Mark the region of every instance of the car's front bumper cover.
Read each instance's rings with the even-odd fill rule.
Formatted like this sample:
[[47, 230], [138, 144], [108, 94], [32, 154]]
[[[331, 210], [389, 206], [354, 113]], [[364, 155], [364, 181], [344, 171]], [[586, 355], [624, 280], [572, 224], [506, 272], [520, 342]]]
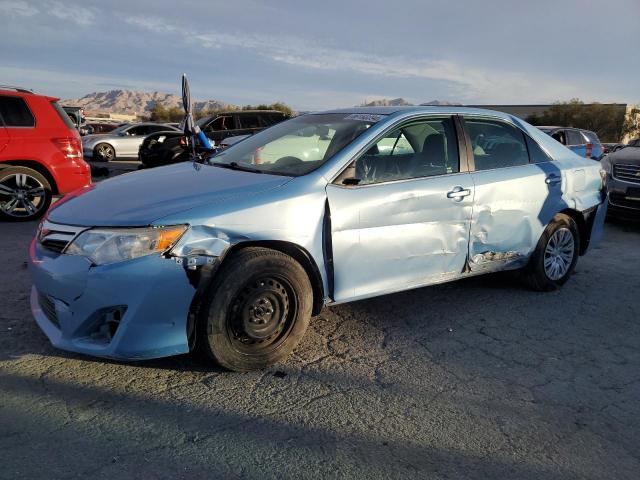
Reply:
[[635, 183], [623, 181], [610, 176], [607, 180], [607, 186], [609, 201], [609, 212], [615, 215], [624, 215], [640, 217], [640, 183]]
[[[139, 360], [188, 353], [187, 322], [190, 305], [196, 291], [189, 281], [185, 269], [173, 260], [154, 255], [104, 266], [93, 266], [85, 257], [60, 254], [46, 250], [34, 238], [29, 251], [29, 265], [34, 284], [31, 294], [31, 310], [38, 324], [54, 346], [66, 350], [91, 355], [126, 360]], [[115, 308], [121, 313], [114, 333], [105, 336], [105, 321]]]

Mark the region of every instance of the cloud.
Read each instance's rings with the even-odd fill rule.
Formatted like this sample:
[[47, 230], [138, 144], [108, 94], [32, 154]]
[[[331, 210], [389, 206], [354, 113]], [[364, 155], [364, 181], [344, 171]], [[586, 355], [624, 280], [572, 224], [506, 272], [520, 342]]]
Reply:
[[129, 24], [137, 26], [158, 34], [172, 32], [189, 31], [189, 35], [182, 36], [186, 42], [197, 42], [200, 46], [211, 49], [238, 48], [272, 61], [302, 68], [326, 71], [346, 72], [379, 77], [428, 80], [445, 83], [451, 91], [451, 97], [464, 102], [493, 102], [497, 103], [522, 102], [522, 92], [529, 92], [528, 102], [544, 102], [553, 101], [561, 98], [578, 96], [596, 98], [597, 94], [579, 86], [548, 75], [484, 68], [460, 63], [452, 59], [437, 59], [417, 58], [400, 55], [385, 56], [320, 45], [294, 36], [215, 32], [197, 33], [158, 17], [133, 17], [126, 20]]
[[0, 3], [0, 16], [21, 17], [29, 17], [37, 14], [39, 11], [37, 8], [31, 5], [24, 1], [18, 0], [2, 0]]
[[179, 27], [168, 22], [161, 18], [157, 17], [146, 16], [144, 17], [128, 17], [124, 19], [125, 22], [131, 25], [144, 28], [155, 33], [171, 33], [179, 31]]
[[88, 26], [95, 23], [96, 15], [95, 11], [92, 9], [80, 6], [76, 4], [64, 4], [58, 1], [50, 1], [46, 3], [48, 13], [59, 19], [72, 22], [82, 26]]

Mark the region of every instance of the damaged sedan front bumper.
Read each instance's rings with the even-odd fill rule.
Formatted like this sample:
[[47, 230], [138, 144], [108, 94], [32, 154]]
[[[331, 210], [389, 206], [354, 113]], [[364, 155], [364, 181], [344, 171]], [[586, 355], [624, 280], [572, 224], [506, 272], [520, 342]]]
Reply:
[[95, 266], [85, 257], [58, 253], [45, 248], [34, 239], [29, 248], [29, 267], [34, 283], [31, 294], [31, 309], [37, 323], [55, 347], [78, 353], [123, 360], [138, 360], [162, 357], [189, 352], [187, 325], [190, 306], [196, 290], [190, 281], [187, 271], [180, 263], [160, 255], [151, 255], [108, 265]]

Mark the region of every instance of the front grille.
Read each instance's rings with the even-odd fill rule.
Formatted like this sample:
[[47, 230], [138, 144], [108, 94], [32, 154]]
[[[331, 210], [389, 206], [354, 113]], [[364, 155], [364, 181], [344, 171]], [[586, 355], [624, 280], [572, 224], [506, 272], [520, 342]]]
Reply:
[[42, 246], [46, 249], [60, 254], [74, 238], [86, 228], [84, 227], [71, 226], [56, 224], [45, 220], [42, 225], [39, 235], [39, 240]]
[[68, 243], [67, 241], [61, 240], [56, 240], [46, 239], [41, 242], [43, 246], [47, 249], [55, 252], [60, 253], [65, 249]]
[[627, 182], [636, 183], [640, 184], [640, 165], [620, 164], [613, 164], [613, 177], [619, 180]]
[[55, 307], [55, 303], [49, 296], [39, 293], [38, 296], [38, 302], [42, 310], [45, 315], [56, 327], [60, 328], [60, 327]]
[[640, 210], [640, 199], [635, 199], [638, 197], [631, 197], [621, 194], [611, 193], [609, 196], [609, 201], [612, 206], [616, 207], [620, 207]]

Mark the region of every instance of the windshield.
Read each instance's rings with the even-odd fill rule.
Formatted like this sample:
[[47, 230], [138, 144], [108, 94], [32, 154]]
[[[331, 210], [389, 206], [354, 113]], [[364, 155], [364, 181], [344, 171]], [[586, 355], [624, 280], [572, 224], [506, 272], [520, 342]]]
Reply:
[[313, 114], [301, 116], [278, 124], [250, 137], [215, 155], [209, 160], [210, 164], [267, 173], [291, 176], [299, 176], [311, 172], [323, 164], [350, 143], [382, 117], [381, 115], [343, 114]]
[[122, 133], [127, 130], [130, 126], [129, 124], [125, 124], [111, 131], [110, 134], [112, 134], [116, 135]]
[[196, 124], [197, 125], [202, 128], [212, 117], [208, 116], [200, 119], [195, 122]]

